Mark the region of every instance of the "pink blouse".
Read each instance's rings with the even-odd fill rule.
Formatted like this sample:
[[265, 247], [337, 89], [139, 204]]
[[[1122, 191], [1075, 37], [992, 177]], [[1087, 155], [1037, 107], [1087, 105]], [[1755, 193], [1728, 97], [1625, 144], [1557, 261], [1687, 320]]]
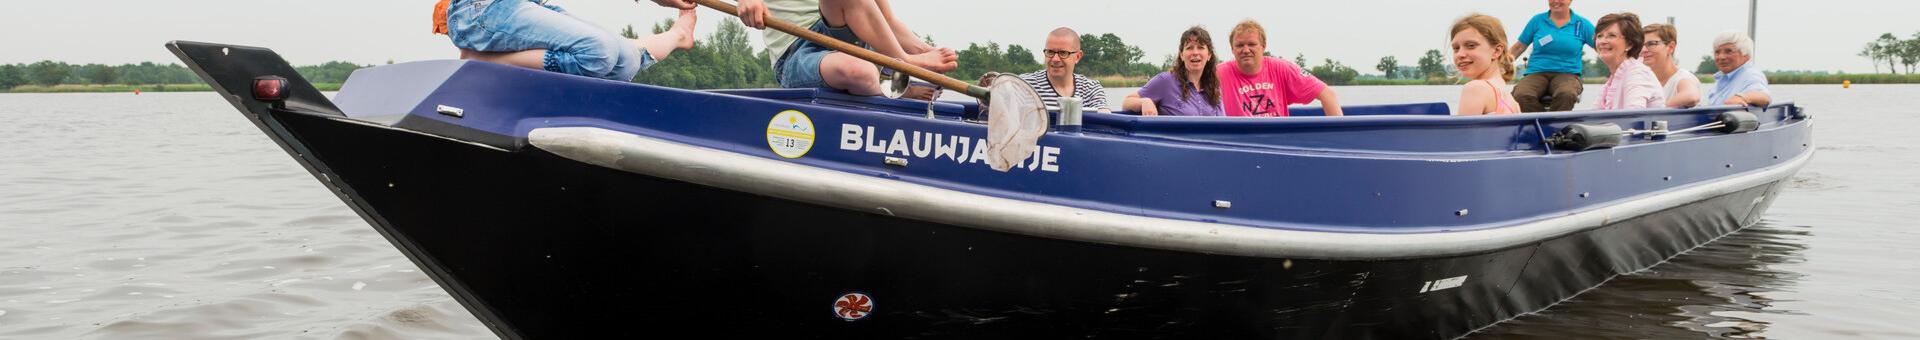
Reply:
[[1596, 110], [1659, 108], [1665, 107], [1666, 100], [1663, 87], [1655, 73], [1636, 57], [1622, 62], [1621, 66], [1612, 73], [1603, 87]]

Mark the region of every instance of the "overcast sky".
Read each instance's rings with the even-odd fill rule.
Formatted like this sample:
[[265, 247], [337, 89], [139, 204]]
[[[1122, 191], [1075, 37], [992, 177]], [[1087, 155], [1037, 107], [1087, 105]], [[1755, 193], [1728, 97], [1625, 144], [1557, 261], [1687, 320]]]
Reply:
[[[1201, 25], [1215, 32], [1217, 47], [1225, 47], [1225, 32], [1241, 19], [1251, 18], [1262, 22], [1270, 32], [1269, 50], [1284, 57], [1305, 54], [1314, 65], [1330, 57], [1369, 74], [1381, 56], [1395, 55], [1403, 65], [1411, 64], [1427, 49], [1445, 49], [1446, 30], [1454, 19], [1474, 11], [1502, 18], [1510, 35], [1517, 35], [1528, 18], [1546, 9], [1546, 0], [1323, 1], [1215, 0], [1153, 1], [1049, 0], [995, 0], [931, 1], [895, 0], [895, 11], [919, 33], [932, 36], [938, 44], [963, 49], [967, 43], [993, 41], [1038, 47], [1052, 27], [1069, 26], [1083, 33], [1114, 33], [1147, 52], [1146, 62], [1158, 63], [1174, 51], [1178, 34], [1188, 26]], [[314, 64], [332, 60], [378, 63], [450, 58], [456, 55], [445, 37], [428, 33], [433, 0], [203, 0], [187, 1], [57, 0], [53, 1], [10, 1], [0, 16], [0, 63], [23, 63], [49, 59], [77, 63], [177, 62], [161, 45], [168, 40], [183, 39], [271, 47], [296, 64]], [[1759, 9], [1757, 65], [1773, 70], [1840, 70], [1857, 73], [1874, 71], [1868, 59], [1855, 56], [1865, 44], [1886, 32], [1911, 40], [1920, 28], [1920, 0], [1762, 0]], [[1650, 23], [1674, 17], [1681, 33], [1679, 59], [1689, 67], [1708, 52], [1707, 42], [1720, 30], [1746, 30], [1749, 0], [1580, 0], [1573, 3], [1574, 11], [1594, 21], [1607, 12], [1633, 11]], [[670, 9], [626, 0], [551, 0], [612, 31], [630, 24], [643, 28], [674, 14]], [[698, 35], [705, 37], [725, 15], [703, 8]]]

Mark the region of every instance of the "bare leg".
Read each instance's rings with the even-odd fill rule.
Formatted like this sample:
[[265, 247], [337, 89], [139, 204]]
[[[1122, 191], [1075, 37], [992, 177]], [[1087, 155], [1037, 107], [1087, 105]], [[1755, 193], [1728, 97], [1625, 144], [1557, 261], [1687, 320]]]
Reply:
[[682, 10], [671, 28], [662, 33], [655, 35], [632, 40], [633, 43], [646, 51], [657, 61], [664, 61], [674, 51], [684, 49], [692, 49], [694, 42], [694, 28], [697, 23], [697, 17], [694, 10]]
[[889, 0], [874, 0], [880, 11], [884, 16], [895, 36], [901, 38], [899, 41], [902, 47], [907, 53], [914, 54], [920, 54], [932, 51], [935, 49], [922, 40], [907, 26], [901, 21], [897, 19], [890, 7]]
[[822, 0], [821, 5], [821, 13], [829, 25], [850, 27], [859, 38], [875, 51], [936, 72], [948, 72], [957, 68], [957, 58], [935, 51], [930, 51], [917, 54], [908, 53], [885, 14], [874, 0]]
[[876, 96], [883, 95], [884, 91], [879, 82], [879, 72], [874, 64], [843, 53], [828, 53], [821, 61], [820, 70], [823, 80], [827, 86], [847, 91], [852, 94], [867, 96]]
[[486, 52], [461, 49], [461, 59], [483, 61], [538, 70], [545, 70], [545, 56], [547, 49], [536, 49], [512, 52]]

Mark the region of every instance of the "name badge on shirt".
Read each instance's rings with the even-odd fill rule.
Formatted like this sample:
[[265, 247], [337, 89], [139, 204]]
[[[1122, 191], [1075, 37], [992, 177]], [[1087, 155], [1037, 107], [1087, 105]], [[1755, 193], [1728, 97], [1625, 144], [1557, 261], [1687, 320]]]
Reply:
[[1542, 37], [1539, 43], [1539, 45], [1543, 47], [1547, 45], [1552, 42], [1553, 38], [1553, 36], [1551, 35], [1547, 35]]

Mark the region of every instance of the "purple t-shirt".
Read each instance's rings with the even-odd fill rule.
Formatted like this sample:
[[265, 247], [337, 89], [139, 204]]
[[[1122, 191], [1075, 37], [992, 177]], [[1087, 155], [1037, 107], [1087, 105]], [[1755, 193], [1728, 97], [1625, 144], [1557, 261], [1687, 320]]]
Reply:
[[[1152, 100], [1158, 108], [1158, 114], [1165, 116], [1223, 116], [1224, 112], [1220, 106], [1209, 102], [1199, 89], [1195, 88], [1191, 83], [1177, 79], [1175, 74], [1171, 72], [1162, 72], [1149, 80], [1138, 92], [1140, 97]], [[1181, 88], [1187, 88], [1189, 92], [1184, 98], [1181, 94]]]

